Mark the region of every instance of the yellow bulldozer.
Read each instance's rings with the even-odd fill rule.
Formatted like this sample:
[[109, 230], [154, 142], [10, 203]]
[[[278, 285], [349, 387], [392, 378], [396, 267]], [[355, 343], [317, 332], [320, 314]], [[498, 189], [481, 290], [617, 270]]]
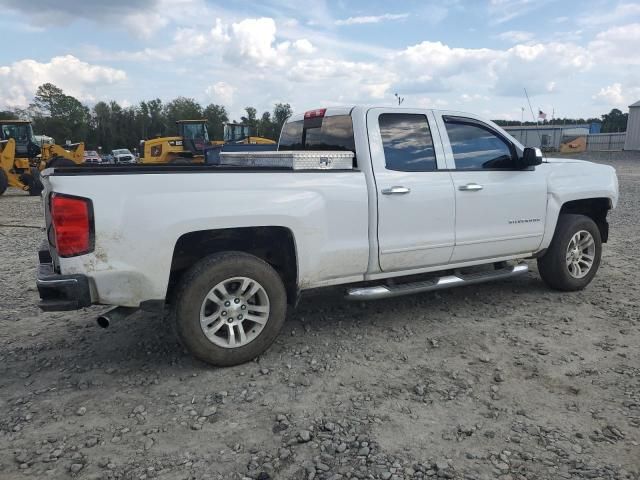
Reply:
[[227, 144], [263, 145], [272, 145], [278, 143], [270, 139], [256, 136], [255, 128], [245, 124], [239, 123], [226, 123], [224, 127], [223, 139], [222, 143]]
[[31, 122], [24, 120], [0, 120], [0, 196], [10, 186], [23, 190], [34, 196], [40, 195], [42, 188], [39, 172], [45, 168], [74, 166], [83, 162], [84, 152], [84, 143], [69, 144], [64, 147], [50, 143], [43, 143], [39, 145], [33, 133]]
[[214, 146], [220, 146], [228, 144], [275, 145], [275, 141], [265, 138], [256, 136], [254, 130], [247, 125], [236, 123], [227, 123], [224, 127], [224, 140], [210, 140], [205, 119], [197, 120], [180, 120], [176, 122], [178, 129], [178, 135], [169, 137], [159, 137], [141, 141], [140, 146], [140, 163], [151, 164], [173, 163], [175, 164], [204, 163], [204, 153], [207, 148]]

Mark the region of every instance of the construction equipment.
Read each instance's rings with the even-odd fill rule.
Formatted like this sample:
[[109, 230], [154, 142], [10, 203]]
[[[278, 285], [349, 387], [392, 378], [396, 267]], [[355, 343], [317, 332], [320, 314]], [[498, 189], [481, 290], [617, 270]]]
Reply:
[[276, 144], [277, 142], [267, 138], [256, 136], [255, 127], [246, 124], [238, 123], [227, 123], [224, 127], [224, 131], [223, 135], [224, 139], [224, 144], [258, 144], [267, 145]]
[[65, 145], [66, 149], [53, 143], [43, 143], [39, 145], [33, 133], [31, 122], [26, 120], [0, 120], [0, 196], [10, 186], [23, 190], [34, 196], [40, 195], [42, 188], [38, 173], [45, 168], [72, 166], [83, 163], [84, 143]]
[[161, 137], [140, 141], [140, 163], [154, 164], [163, 163], [204, 163], [204, 152], [208, 147], [234, 144], [235, 145], [276, 145], [275, 141], [265, 138], [256, 136], [253, 128], [245, 124], [235, 123], [227, 123], [224, 127], [224, 140], [210, 141], [205, 119], [197, 120], [180, 120], [176, 122], [178, 129], [178, 136]]
[[140, 152], [141, 154], [139, 163], [153, 164], [164, 163], [202, 163], [204, 158], [203, 153], [205, 147], [212, 144], [209, 139], [205, 118], [197, 120], [180, 120], [176, 122], [178, 129], [178, 135], [167, 137], [158, 137], [140, 142]]
[[43, 163], [43, 168], [73, 166], [81, 164], [84, 162], [84, 153], [85, 147], [83, 142], [71, 143], [62, 146], [55, 144], [41, 144], [41, 159]]

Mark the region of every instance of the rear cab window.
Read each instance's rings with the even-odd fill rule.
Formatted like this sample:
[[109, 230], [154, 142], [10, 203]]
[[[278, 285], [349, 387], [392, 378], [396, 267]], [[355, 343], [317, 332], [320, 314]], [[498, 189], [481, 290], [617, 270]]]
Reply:
[[344, 151], [350, 151], [354, 153], [354, 167], [356, 167], [355, 148], [355, 142], [351, 114], [340, 114], [319, 116], [286, 122], [282, 130], [278, 147], [279, 151], [305, 150]]

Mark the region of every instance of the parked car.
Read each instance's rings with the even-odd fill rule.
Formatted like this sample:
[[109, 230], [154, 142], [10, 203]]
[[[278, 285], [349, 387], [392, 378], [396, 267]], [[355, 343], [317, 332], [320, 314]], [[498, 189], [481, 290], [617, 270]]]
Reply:
[[103, 154], [101, 158], [102, 158], [102, 163], [107, 164], [113, 164], [114, 162], [113, 156], [109, 153], [105, 153], [107, 154]]
[[104, 163], [103, 162], [102, 158], [96, 151], [90, 150], [86, 150], [84, 153], [84, 162], [82, 163], [95, 165]]
[[[47, 231], [52, 232], [41, 248], [37, 284], [43, 310], [70, 310], [97, 304], [119, 306], [97, 319], [102, 327], [139, 309], [160, 312], [170, 298], [178, 335], [194, 356], [216, 365], [232, 365], [248, 361], [268, 348], [282, 327], [288, 306], [295, 306], [302, 291], [341, 284], [348, 299], [371, 300], [513, 277], [527, 272], [527, 259], [536, 259], [541, 279], [554, 290], [573, 291], [585, 288], [595, 276], [609, 231], [606, 215], [618, 202], [618, 184], [615, 170], [609, 166], [564, 158], [544, 158], [539, 149], [525, 148], [500, 127], [473, 114], [418, 109], [356, 107], [319, 109], [290, 117], [282, 129], [277, 152], [221, 152], [221, 166], [169, 165], [118, 172], [49, 169], [44, 177]], [[512, 288], [497, 286], [495, 296], [514, 295]]]
[[136, 163], [136, 159], [134, 155], [127, 149], [116, 149], [111, 152], [114, 164], [131, 164]]

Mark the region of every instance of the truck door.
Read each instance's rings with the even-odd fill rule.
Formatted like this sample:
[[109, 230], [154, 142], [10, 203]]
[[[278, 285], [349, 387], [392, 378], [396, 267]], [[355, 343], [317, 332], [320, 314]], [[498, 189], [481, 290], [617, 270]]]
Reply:
[[435, 118], [430, 111], [410, 109], [387, 109], [370, 109], [367, 118], [371, 156], [377, 194], [379, 262], [382, 270], [387, 272], [422, 268], [447, 263], [452, 255], [454, 244], [454, 222], [455, 218], [454, 191], [450, 173], [445, 170], [444, 155], [437, 129], [432, 127]]
[[477, 119], [453, 115], [442, 115], [437, 118], [455, 189], [456, 244], [451, 261], [453, 263], [533, 252], [540, 246], [544, 232], [547, 196], [547, 185], [545, 176], [541, 169], [520, 169], [517, 165], [518, 152], [512, 141], [492, 126]]

